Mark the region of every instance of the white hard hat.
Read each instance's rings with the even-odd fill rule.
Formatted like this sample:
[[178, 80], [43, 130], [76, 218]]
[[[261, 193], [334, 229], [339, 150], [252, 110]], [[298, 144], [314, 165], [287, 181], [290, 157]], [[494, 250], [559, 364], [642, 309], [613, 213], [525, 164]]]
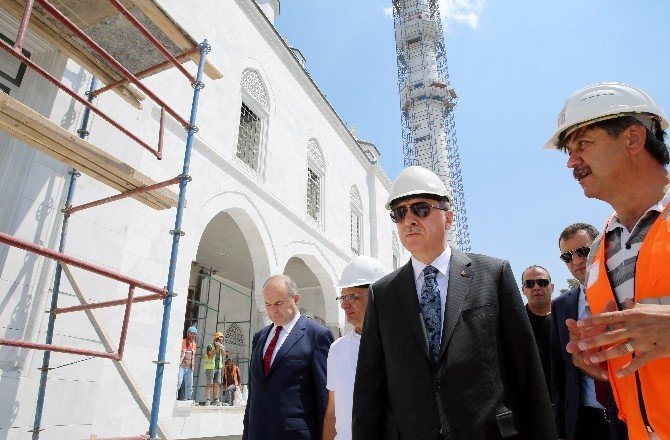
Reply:
[[568, 134], [582, 127], [599, 121], [628, 115], [638, 117], [643, 125], [650, 129], [650, 125], [645, 123], [653, 119], [658, 120], [663, 130], [668, 129], [668, 121], [663, 111], [648, 93], [638, 88], [625, 84], [613, 82], [603, 82], [588, 86], [578, 90], [569, 97], [559, 115], [557, 120], [555, 132], [545, 145], [544, 149], [556, 149], [559, 138], [562, 133]]
[[344, 268], [340, 279], [337, 286], [341, 288], [360, 286], [371, 284], [375, 282], [387, 273], [383, 264], [377, 259], [367, 256], [357, 256], [350, 262]]
[[420, 166], [412, 166], [403, 169], [393, 183], [390, 192], [385, 208], [390, 209], [391, 203], [398, 199], [413, 195], [426, 194], [434, 195], [441, 198], [443, 197], [450, 201], [445, 185], [439, 177], [431, 171]]

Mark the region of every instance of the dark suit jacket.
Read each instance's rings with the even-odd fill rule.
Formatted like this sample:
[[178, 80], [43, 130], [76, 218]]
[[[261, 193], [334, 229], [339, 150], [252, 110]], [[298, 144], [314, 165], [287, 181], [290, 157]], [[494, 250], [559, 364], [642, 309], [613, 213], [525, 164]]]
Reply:
[[371, 286], [358, 360], [353, 405], [353, 440], [406, 439], [426, 440], [433, 439], [479, 440], [509, 438], [536, 440], [557, 439], [548, 394], [532, 332], [516, 283], [508, 262], [476, 254], [465, 254], [453, 249], [450, 265], [440, 356], [437, 366], [429, 356], [427, 339], [422, 320], [411, 262]]
[[[552, 303], [550, 342], [551, 378], [551, 391], [553, 396], [555, 420], [559, 437], [569, 440], [576, 440], [576, 434], [578, 413], [581, 402], [581, 383], [583, 373], [573, 364], [571, 355], [564, 349], [569, 341], [569, 332], [565, 322], [567, 318], [577, 320], [578, 314], [579, 286], [555, 299]], [[618, 419], [617, 408], [611, 395], [607, 410], [611, 427], [610, 431], [612, 440], [627, 440], [625, 424]]]
[[267, 377], [263, 373], [263, 348], [273, 325], [269, 325], [254, 334], [250, 363], [248, 399], [244, 417], [243, 440], [322, 440], [322, 425], [328, 398], [326, 386], [326, 360], [334, 336], [329, 330], [302, 315], [298, 320], [288, 336], [277, 352]]

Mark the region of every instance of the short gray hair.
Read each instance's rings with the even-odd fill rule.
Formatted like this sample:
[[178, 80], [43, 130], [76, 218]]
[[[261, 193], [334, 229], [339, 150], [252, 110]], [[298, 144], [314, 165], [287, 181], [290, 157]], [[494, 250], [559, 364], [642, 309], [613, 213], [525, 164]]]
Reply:
[[295, 295], [299, 293], [296, 283], [288, 276], [283, 274], [278, 274], [270, 276], [263, 285], [263, 290], [267, 284], [272, 281], [277, 280], [281, 280], [286, 288], [291, 298], [295, 298]]

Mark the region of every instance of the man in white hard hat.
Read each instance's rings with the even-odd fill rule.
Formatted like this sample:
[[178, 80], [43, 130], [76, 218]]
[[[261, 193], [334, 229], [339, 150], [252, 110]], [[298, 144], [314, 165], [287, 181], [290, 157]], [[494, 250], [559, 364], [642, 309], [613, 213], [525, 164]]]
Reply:
[[367, 296], [369, 285], [381, 278], [387, 272], [383, 264], [377, 259], [366, 256], [357, 256], [344, 269], [338, 285], [341, 289], [341, 295], [337, 299], [346, 316], [347, 322], [354, 327], [354, 332], [341, 337], [331, 345], [327, 362], [327, 387], [329, 391], [329, 398], [324, 421], [324, 431], [323, 440], [351, 440], [351, 430], [353, 395], [354, 382], [362, 329], [368, 300]]
[[422, 167], [409, 167], [402, 171], [392, 185], [387, 204], [403, 245], [413, 256], [406, 265], [371, 285], [363, 329], [354, 389], [353, 420], [353, 440], [414, 439], [428, 440], [475, 439], [481, 440], [509, 438], [528, 440], [557, 439], [556, 432], [547, 389], [533, 335], [509, 262], [481, 255], [461, 253], [447, 245], [447, 234], [454, 219], [445, 185], [434, 173]]
[[600, 83], [578, 90], [568, 99], [559, 117], [556, 131], [545, 147], [563, 149], [568, 155], [567, 165], [587, 197], [600, 199], [610, 204], [615, 212], [607, 221], [602, 235], [594, 241], [587, 262], [586, 297], [593, 316], [566, 322], [571, 332], [567, 350], [573, 354], [573, 363], [595, 377], [610, 380], [622, 420], [626, 421], [630, 439], [670, 439], [670, 306], [670, 177], [666, 168], [670, 160], [670, 155], [664, 141], [668, 121], [663, 111], [649, 94], [639, 88], [619, 83]]

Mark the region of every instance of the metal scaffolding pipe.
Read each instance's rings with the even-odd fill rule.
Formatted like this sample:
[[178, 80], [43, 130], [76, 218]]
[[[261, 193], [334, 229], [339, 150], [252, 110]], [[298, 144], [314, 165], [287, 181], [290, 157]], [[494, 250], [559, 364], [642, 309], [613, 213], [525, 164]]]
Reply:
[[212, 48], [205, 39], [200, 45], [201, 49], [196, 81], [193, 85], [194, 89], [190, 115], [188, 134], [187, 138], [180, 184], [179, 198], [174, 228], [172, 232], [173, 238], [167, 285], [168, 294], [164, 301], [164, 305], [159, 348], [153, 394], [151, 418], [149, 429], [150, 439], [157, 440], [156, 434], [160, 404], [163, 376], [165, 364], [165, 355], [167, 344], [172, 298], [171, 294], [174, 290], [174, 284], [181, 231], [183, 212], [186, 199], [186, 190], [189, 179], [189, 171], [192, 149], [193, 139], [197, 129], [195, 125], [200, 93], [204, 86], [202, 79], [206, 56]]
[[[140, 79], [144, 77], [167, 67], [170, 63], [170, 61], [165, 61], [160, 63], [139, 72], [135, 74], [138, 79]], [[97, 96], [121, 85], [126, 84], [130, 82], [126, 77], [120, 80], [112, 83], [94, 91], [92, 95]], [[176, 57], [177, 60], [181, 61], [185, 60], [192, 55], [200, 52], [199, 46], [181, 54]]]
[[83, 260], [78, 259], [56, 251], [51, 250], [27, 241], [12, 236], [4, 233], [0, 232], [0, 242], [53, 259], [60, 262], [84, 269], [97, 274], [126, 284], [133, 285], [142, 289], [165, 296], [166, 292], [166, 288], [161, 288], [139, 280], [120, 274], [105, 268]]
[[14, 48], [17, 52], [21, 52], [24, 45], [25, 35], [34, 3], [34, 0], [27, 0], [24, 8], [24, 12], [18, 29], [17, 36], [15, 41]]
[[[115, 360], [119, 360], [119, 355], [116, 353], [105, 352], [54, 345], [50, 343], [45, 343], [45, 344], [27, 341], [17, 340], [12, 339], [0, 338], [0, 345], [41, 350], [45, 350], [45, 353], [56, 352], [94, 357], [106, 358]], [[33, 429], [33, 438], [39, 438], [39, 432], [35, 430], [40, 428], [35, 426]], [[42, 373], [48, 372], [48, 365], [45, 371], [42, 367]]]
[[[116, 300], [112, 300], [102, 302], [90, 303], [83, 305], [60, 308], [55, 309], [52, 313], [58, 314], [62, 314], [80, 311], [91, 310], [115, 306], [125, 305], [127, 303], [127, 299], [120, 299]], [[133, 303], [138, 303], [161, 299], [165, 297], [163, 295], [155, 294], [151, 294], [149, 295], [133, 297]]]
[[154, 191], [154, 190], [162, 188], [178, 183], [180, 179], [178, 177], [162, 182], [156, 183], [156, 184], [133, 189], [123, 192], [119, 194], [84, 204], [77, 206], [64, 209], [63, 212], [70, 214], [89, 208], [94, 207], [133, 196], [137, 194]]
[[[48, 350], [44, 352], [39, 385], [32, 435], [33, 440], [39, 439], [39, 434], [41, 430], [41, 421], [46, 390], [46, 384], [51, 352]], [[57, 263], [55, 272], [50, 309], [52, 311], [57, 308], [62, 270], [61, 264]], [[64, 208], [70, 208], [75, 192], [77, 180], [80, 174], [74, 167], [70, 172], [70, 180]], [[69, 215], [65, 213], [61, 229], [61, 234], [59, 246], [59, 253], [63, 253], [66, 245], [69, 220]], [[87, 130], [90, 116], [90, 107], [85, 107], [79, 133], [80, 138], [84, 138], [87, 134]], [[48, 322], [46, 338], [46, 344], [49, 345], [53, 342], [53, 333], [55, 324], [56, 314], [50, 313]], [[96, 77], [92, 77], [89, 87], [89, 92], [95, 89], [97, 85]], [[95, 98], [89, 93], [87, 100], [89, 104]], [[26, 11], [30, 5], [32, 8], [32, 0], [29, 0], [26, 4]]]

